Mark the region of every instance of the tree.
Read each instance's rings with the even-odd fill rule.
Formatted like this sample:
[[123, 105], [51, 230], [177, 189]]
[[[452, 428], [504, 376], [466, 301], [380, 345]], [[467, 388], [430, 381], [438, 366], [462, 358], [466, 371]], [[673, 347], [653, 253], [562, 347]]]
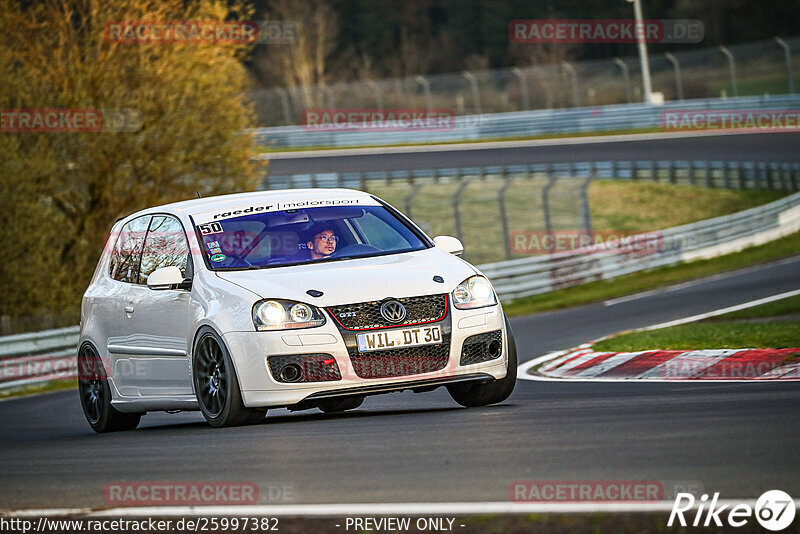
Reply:
[[276, 0], [270, 6], [268, 15], [271, 20], [290, 21], [296, 25], [296, 39], [294, 43], [285, 45], [281, 44], [269, 45], [257, 63], [259, 68], [269, 77], [274, 77], [279, 81], [277, 85], [285, 87], [295, 87], [301, 90], [299, 107], [312, 107], [322, 105], [322, 97], [316, 89], [330, 80], [330, 56], [336, 45], [338, 26], [336, 14], [324, 0]]
[[[253, 123], [251, 110], [243, 100], [247, 79], [242, 60], [248, 52], [249, 44], [125, 44], [105, 38], [106, 24], [117, 21], [200, 21], [247, 20], [247, 8], [214, 0], [149, 2], [145, 0], [46, 0], [36, 3], [0, 0], [0, 109], [88, 109], [101, 111], [104, 125], [100, 131], [60, 132], [0, 131], [0, 189], [5, 207], [0, 213], [4, 241], [14, 244], [0, 264], [0, 314], [33, 314], [44, 310], [78, 310], [79, 297], [88, 283], [113, 220], [146, 207], [196, 196], [253, 189], [256, 177], [250, 162], [253, 140], [242, 132]], [[127, 117], [128, 123], [113, 124], [114, 117]]]

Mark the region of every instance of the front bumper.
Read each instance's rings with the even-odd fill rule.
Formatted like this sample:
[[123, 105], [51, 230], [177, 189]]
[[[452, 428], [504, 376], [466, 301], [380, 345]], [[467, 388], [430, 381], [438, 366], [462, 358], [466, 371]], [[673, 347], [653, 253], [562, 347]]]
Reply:
[[[329, 320], [322, 327], [293, 331], [267, 332], [230, 332], [222, 335], [233, 359], [245, 405], [249, 407], [283, 407], [324, 398], [354, 395], [368, 395], [408, 389], [425, 390], [458, 381], [473, 381], [486, 382], [503, 378], [507, 372], [507, 335], [501, 305], [473, 310], [459, 310], [451, 307], [445, 319], [434, 324], [441, 324], [449, 337], [449, 351], [446, 362], [434, 371], [379, 378], [363, 378], [363, 365], [356, 369], [350, 359], [353, 352], [351, 335], [337, 327], [335, 321]], [[340, 379], [328, 381], [287, 383], [278, 381], [269, 370], [268, 355], [326, 354], [335, 360], [341, 375]], [[499, 356], [488, 361], [462, 365], [461, 358], [465, 339], [475, 335], [497, 331], [502, 332], [502, 350]], [[361, 360], [371, 353], [361, 353]], [[348, 353], [348, 339], [352, 345]]]

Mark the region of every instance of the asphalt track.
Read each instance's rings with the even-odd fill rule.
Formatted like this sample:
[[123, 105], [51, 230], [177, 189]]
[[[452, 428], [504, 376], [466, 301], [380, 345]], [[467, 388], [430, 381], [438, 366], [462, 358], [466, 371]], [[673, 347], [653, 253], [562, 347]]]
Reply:
[[290, 154], [283, 154], [270, 160], [268, 171], [270, 176], [309, 173], [372, 171], [525, 164], [538, 163], [591, 161], [671, 160], [796, 161], [800, 158], [800, 133], [755, 133], [748, 134], [705, 135], [695, 137], [670, 135], [666, 138], [653, 139], [648, 137], [625, 136], [624, 140], [597, 138], [578, 140], [550, 140], [532, 143], [532, 146], [513, 146], [493, 147], [489, 144], [474, 145], [467, 149], [457, 146], [427, 151], [420, 147], [412, 147], [395, 150], [389, 149], [368, 149], [366, 154], [334, 155], [330, 153], [316, 152], [312, 155], [301, 153], [294, 157]]
[[[401, 393], [368, 398], [360, 410], [343, 414], [273, 411], [262, 425], [213, 431], [197, 414], [149, 414], [137, 431], [96, 436], [84, 421], [75, 391], [0, 402], [0, 509], [105, 506], [103, 489], [109, 483], [124, 481], [242, 481], [258, 483], [262, 504], [320, 503], [508, 501], [509, 483], [519, 480], [634, 480], [695, 482], [724, 499], [753, 498], [770, 489], [781, 489], [796, 497], [800, 494], [800, 426], [796, 413], [800, 398], [799, 383], [715, 384], [634, 383], [574, 383], [519, 381], [512, 397], [502, 405], [468, 410], [458, 407], [442, 389], [426, 394]], [[662, 290], [607, 306], [602, 303], [512, 320], [522, 361], [610, 333], [700, 313], [800, 288], [799, 257]], [[272, 491], [276, 487], [291, 487], [291, 494]]]

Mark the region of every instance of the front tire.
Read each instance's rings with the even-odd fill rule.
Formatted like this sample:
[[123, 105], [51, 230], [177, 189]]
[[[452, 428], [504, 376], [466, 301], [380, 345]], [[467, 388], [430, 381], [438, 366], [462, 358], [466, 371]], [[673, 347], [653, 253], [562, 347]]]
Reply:
[[265, 417], [267, 411], [245, 408], [235, 370], [229, 352], [217, 334], [209, 328], [204, 328], [198, 337], [194, 348], [192, 370], [194, 390], [203, 416], [210, 425], [216, 428], [252, 424], [262, 421]]
[[87, 343], [82, 346], [78, 355], [78, 387], [82, 409], [87, 420], [93, 430], [98, 433], [132, 430], [138, 426], [142, 414], [131, 414], [119, 412], [111, 404], [111, 392], [104, 366], [102, 361], [94, 347]]
[[505, 318], [507, 337], [507, 345], [508, 356], [507, 373], [504, 378], [485, 384], [455, 384], [447, 387], [452, 398], [459, 404], [465, 407], [478, 407], [502, 402], [510, 396], [515, 386], [517, 374], [517, 355], [515, 342], [509, 321]]

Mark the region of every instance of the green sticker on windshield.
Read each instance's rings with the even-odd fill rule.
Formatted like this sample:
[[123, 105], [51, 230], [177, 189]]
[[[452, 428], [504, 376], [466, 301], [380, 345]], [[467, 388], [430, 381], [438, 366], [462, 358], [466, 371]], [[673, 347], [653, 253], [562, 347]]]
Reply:
[[216, 262], [221, 262], [225, 260], [226, 256], [223, 254], [215, 254], [210, 257], [211, 261]]

